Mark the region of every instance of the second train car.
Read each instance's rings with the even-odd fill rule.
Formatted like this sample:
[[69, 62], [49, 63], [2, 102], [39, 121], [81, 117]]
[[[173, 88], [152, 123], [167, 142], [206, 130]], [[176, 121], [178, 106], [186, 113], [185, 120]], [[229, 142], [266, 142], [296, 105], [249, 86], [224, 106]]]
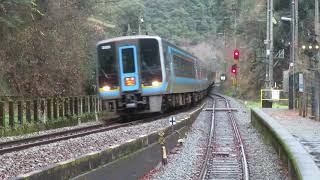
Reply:
[[97, 71], [98, 91], [99, 95], [103, 100], [105, 108], [115, 110], [120, 113], [139, 113], [164, 112], [169, 108], [173, 108], [182, 106], [197, 102], [205, 96], [208, 88], [213, 84], [214, 73], [201, 61], [189, 53], [177, 47], [157, 36], [127, 36], [110, 39], [98, 42], [97, 47], [98, 56]]

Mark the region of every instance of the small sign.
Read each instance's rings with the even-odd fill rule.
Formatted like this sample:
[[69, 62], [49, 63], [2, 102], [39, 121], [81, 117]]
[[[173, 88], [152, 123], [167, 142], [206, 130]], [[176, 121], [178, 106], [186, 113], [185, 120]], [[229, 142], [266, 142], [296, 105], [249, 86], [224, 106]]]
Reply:
[[280, 98], [280, 91], [278, 90], [272, 90], [272, 100], [279, 100]]
[[284, 92], [289, 92], [289, 71], [287, 70], [288, 71], [283, 71], [283, 88]]
[[107, 46], [102, 46], [101, 48], [102, 50], [106, 50], [111, 49], [111, 46], [109, 45], [105, 45]]
[[266, 55], [269, 56], [271, 52], [270, 51], [268, 48], [266, 51]]
[[169, 119], [169, 123], [172, 125], [175, 125], [176, 123], [176, 118], [173, 116], [172, 115]]
[[299, 92], [304, 92], [304, 80], [303, 75], [301, 72], [299, 75], [299, 87], [298, 85], [299, 89]]
[[221, 74], [220, 79], [221, 81], [225, 81], [226, 79], [226, 75], [225, 74]]

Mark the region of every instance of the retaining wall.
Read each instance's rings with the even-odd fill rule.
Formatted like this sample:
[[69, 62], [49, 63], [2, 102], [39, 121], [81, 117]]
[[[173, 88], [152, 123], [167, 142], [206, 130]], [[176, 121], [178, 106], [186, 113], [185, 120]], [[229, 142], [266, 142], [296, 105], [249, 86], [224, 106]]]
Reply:
[[[154, 133], [135, 139], [130, 140], [125, 143], [120, 145], [116, 145], [102, 151], [92, 153], [67, 161], [55, 164], [51, 166], [41, 170], [18, 176], [16, 179], [48, 179], [69, 179], [78, 175], [85, 173], [103, 166], [107, 164], [128, 156], [142, 149], [152, 145], [158, 143], [159, 137], [158, 132], [154, 132]], [[165, 137], [168, 138], [172, 135], [176, 134], [176, 130], [181, 133], [185, 132], [193, 123], [201, 111], [203, 107], [202, 105], [201, 107], [190, 113], [188, 118], [182, 119], [177, 119], [178, 122], [173, 127], [169, 127], [159, 130], [165, 132]]]
[[251, 110], [251, 122], [256, 129], [258, 129], [263, 136], [265, 141], [270, 144], [274, 147], [281, 160], [287, 169], [289, 174], [290, 179], [297, 180], [320, 180], [320, 173], [319, 169], [316, 165], [312, 158], [306, 151], [298, 141], [285, 129], [271, 117], [269, 116], [261, 110], [256, 108]]

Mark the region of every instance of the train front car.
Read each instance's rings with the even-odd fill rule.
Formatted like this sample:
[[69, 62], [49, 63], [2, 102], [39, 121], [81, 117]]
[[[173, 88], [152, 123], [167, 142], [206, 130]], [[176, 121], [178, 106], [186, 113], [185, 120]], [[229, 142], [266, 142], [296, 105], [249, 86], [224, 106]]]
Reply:
[[160, 37], [146, 36], [128, 36], [102, 41], [97, 44], [98, 57], [97, 76], [100, 96], [103, 100], [104, 106], [110, 109], [116, 109], [117, 112], [132, 113], [161, 112], [162, 96], [168, 84], [164, 82], [165, 76], [163, 58], [161, 54], [162, 49]]

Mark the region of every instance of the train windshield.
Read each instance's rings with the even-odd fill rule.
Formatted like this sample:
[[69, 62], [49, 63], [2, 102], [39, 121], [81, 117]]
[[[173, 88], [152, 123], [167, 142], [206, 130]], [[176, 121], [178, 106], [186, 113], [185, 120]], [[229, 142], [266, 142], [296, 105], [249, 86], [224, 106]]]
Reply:
[[142, 39], [144, 40], [140, 40], [141, 70], [141, 76], [142, 82], [144, 86], [149, 86], [153, 84], [153, 82], [162, 82], [162, 76], [160, 59], [159, 48], [159, 44], [157, 40], [153, 39]]
[[100, 87], [107, 86], [111, 87], [112, 88], [118, 86], [119, 86], [117, 68], [118, 70], [117, 62], [115, 56], [115, 50], [113, 42], [108, 44], [104, 44], [99, 46], [98, 49], [98, 78]]
[[127, 48], [122, 51], [122, 56], [123, 68], [123, 72], [126, 73], [133, 73], [137, 70], [135, 70], [134, 59], [134, 49], [132, 48]]

